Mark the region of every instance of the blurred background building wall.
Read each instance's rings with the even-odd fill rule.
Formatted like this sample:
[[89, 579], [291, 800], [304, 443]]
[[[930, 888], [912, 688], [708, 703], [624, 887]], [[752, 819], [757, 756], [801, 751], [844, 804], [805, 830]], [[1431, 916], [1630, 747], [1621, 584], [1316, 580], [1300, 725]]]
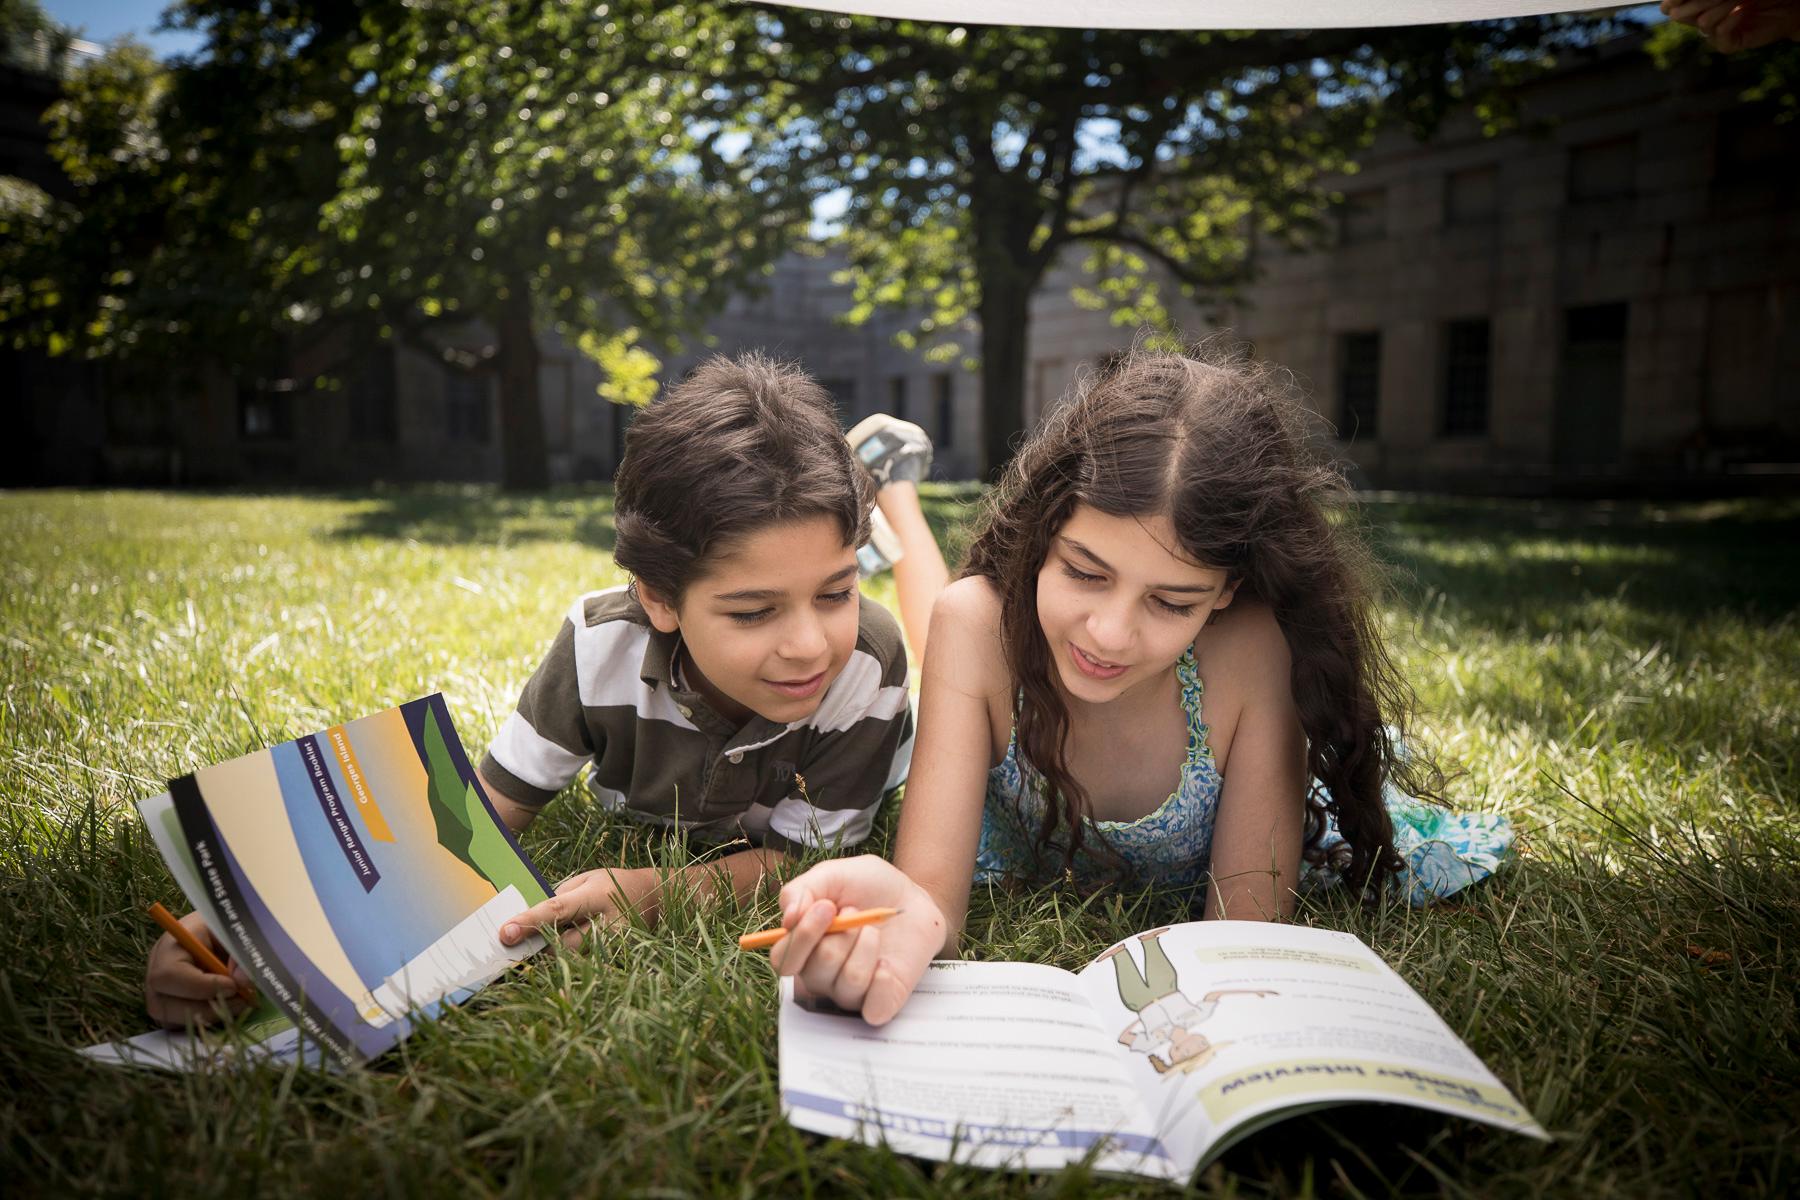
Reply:
[[[1179, 301], [1174, 314], [1188, 336], [1228, 329], [1295, 374], [1319, 419], [1319, 436], [1365, 486], [1523, 492], [1800, 485], [1800, 125], [1741, 104], [1738, 84], [1657, 70], [1631, 40], [1534, 82], [1522, 95], [1519, 131], [1488, 139], [1470, 114], [1451, 121], [1427, 144], [1396, 131], [1382, 136], [1340, 186], [1347, 200], [1327, 249], [1255, 248], [1258, 278], [1235, 303], [1207, 310]], [[454, 372], [414, 349], [385, 345], [346, 362], [340, 346], [301, 346], [253, 379], [199, 364], [185, 378], [137, 379], [99, 365], [4, 351], [0, 374], [26, 430], [2, 458], [7, 483], [327, 484], [499, 478], [494, 377]], [[678, 378], [707, 354], [757, 349], [800, 362], [834, 393], [847, 422], [881, 409], [920, 423], [937, 440], [940, 477], [973, 476], [979, 442], [980, 379], [955, 356], [942, 363], [893, 344], [908, 315], [883, 313], [859, 328], [839, 322], [852, 303], [834, 251], [816, 248], [783, 258], [762, 294], [737, 296], [690, 351], [664, 365], [663, 380]], [[540, 378], [552, 478], [568, 482], [611, 478], [631, 412], [600, 397], [600, 369], [566, 344], [545, 338]], [[1069, 299], [1084, 256], [1075, 252], [1051, 274], [1032, 305], [1025, 416], [1033, 421], [1136, 334]], [[6, 67], [0, 78], [0, 172], [56, 183], [36, 118], [55, 92], [29, 73]], [[337, 379], [331, 391], [312, 386], [321, 370]]]

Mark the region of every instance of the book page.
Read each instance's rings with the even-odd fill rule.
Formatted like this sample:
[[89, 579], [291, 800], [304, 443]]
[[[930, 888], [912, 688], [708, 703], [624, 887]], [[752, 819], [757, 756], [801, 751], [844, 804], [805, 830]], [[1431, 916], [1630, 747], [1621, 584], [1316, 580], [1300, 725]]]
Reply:
[[1183, 924], [1133, 937], [1111, 948], [1079, 975], [1085, 992], [1171, 1153], [1195, 1167], [1238, 1136], [1282, 1111], [1327, 1102], [1399, 1102], [1467, 1117], [1542, 1138], [1548, 1135], [1413, 989], [1352, 934], [1256, 922], [1214, 921]]
[[1186, 1175], [1150, 1133], [1138, 1096], [1118, 1075], [1119, 1062], [1072, 974], [1027, 963], [933, 963], [900, 1015], [879, 1029], [826, 1003], [796, 1000], [792, 980], [783, 980], [779, 1022], [782, 1107], [790, 1123], [813, 1132], [889, 1146], [902, 1153], [991, 1167], [1055, 1168], [1093, 1156], [1097, 1169], [1177, 1179]]

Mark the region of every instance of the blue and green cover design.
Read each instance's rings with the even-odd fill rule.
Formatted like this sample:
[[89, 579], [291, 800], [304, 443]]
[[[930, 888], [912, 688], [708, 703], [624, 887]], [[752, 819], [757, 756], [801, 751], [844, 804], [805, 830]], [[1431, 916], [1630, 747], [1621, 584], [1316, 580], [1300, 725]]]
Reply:
[[[461, 745], [441, 695], [434, 695], [173, 780], [169, 786], [183, 835], [229, 944], [239, 947], [252, 980], [310, 1039], [346, 1065], [377, 1056], [405, 1037], [418, 1017], [435, 1015], [441, 1001], [404, 1013], [381, 1005], [384, 985], [510, 887], [520, 907], [542, 901], [552, 890], [525, 856], [488, 799]], [[465, 988], [442, 997], [452, 1003], [469, 994]]]

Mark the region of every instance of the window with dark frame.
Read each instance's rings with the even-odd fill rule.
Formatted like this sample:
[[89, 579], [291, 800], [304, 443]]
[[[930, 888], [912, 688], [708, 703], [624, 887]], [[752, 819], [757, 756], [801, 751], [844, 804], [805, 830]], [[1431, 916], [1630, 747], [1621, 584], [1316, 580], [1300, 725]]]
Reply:
[[240, 381], [237, 386], [240, 438], [252, 441], [291, 439], [293, 435], [291, 382], [287, 387], [262, 381]]
[[624, 457], [628, 429], [640, 410], [638, 405], [615, 401], [609, 401], [612, 407], [611, 419], [612, 429], [613, 465], [615, 470]]
[[888, 414], [903, 420], [907, 419], [908, 381], [906, 376], [892, 376], [889, 382], [889, 395]]
[[1499, 173], [1497, 166], [1490, 164], [1451, 172], [1445, 179], [1445, 223], [1454, 226], [1482, 225], [1493, 222], [1498, 215]]
[[1373, 438], [1378, 431], [1381, 337], [1379, 331], [1342, 333], [1339, 337], [1339, 438], [1346, 441], [1356, 438]]
[[445, 430], [449, 440], [486, 444], [491, 434], [488, 376], [451, 370], [445, 373]]
[[1491, 372], [1490, 349], [1490, 322], [1486, 317], [1448, 322], [1446, 327], [1443, 405], [1440, 432], [1446, 436], [1471, 436], [1485, 434], [1487, 430]]
[[356, 441], [390, 443], [398, 438], [396, 369], [392, 346], [382, 346], [368, 353], [358, 365], [345, 390], [351, 438]]
[[1635, 135], [1582, 144], [1571, 148], [1568, 181], [1568, 199], [1574, 202], [1597, 202], [1631, 197], [1635, 190], [1635, 170], [1637, 151]]
[[1386, 237], [1386, 190], [1377, 188], [1348, 194], [1339, 215], [1340, 242], [1347, 245], [1375, 241]]
[[847, 428], [857, 420], [856, 400], [857, 393], [856, 382], [853, 378], [842, 377], [820, 378], [819, 383], [831, 399], [842, 424]]
[[951, 372], [943, 371], [933, 375], [933, 396], [936, 445], [941, 448], [951, 448], [954, 438], [954, 407], [953, 402], [954, 384]]

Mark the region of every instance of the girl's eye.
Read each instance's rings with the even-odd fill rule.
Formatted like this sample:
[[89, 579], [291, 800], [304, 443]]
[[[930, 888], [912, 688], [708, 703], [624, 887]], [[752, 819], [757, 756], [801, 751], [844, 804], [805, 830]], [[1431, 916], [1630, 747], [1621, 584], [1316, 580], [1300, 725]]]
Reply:
[[1152, 598], [1159, 609], [1169, 615], [1176, 617], [1190, 617], [1197, 607], [1195, 604], [1179, 605], [1171, 603], [1159, 597]]
[[726, 614], [734, 623], [747, 626], [757, 624], [764, 620], [774, 611], [771, 607], [751, 612], [734, 612]]
[[819, 600], [832, 605], [839, 605], [849, 602], [855, 593], [853, 588], [821, 595]]
[[1101, 576], [1083, 572], [1065, 561], [1062, 565], [1062, 572], [1069, 578], [1078, 582], [1092, 582], [1100, 580]]

